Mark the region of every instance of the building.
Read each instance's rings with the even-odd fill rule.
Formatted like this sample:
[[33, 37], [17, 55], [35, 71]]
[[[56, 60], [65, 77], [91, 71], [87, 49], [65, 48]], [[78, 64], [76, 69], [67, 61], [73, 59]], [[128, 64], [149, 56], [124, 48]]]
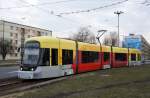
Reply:
[[131, 48], [135, 48], [141, 50], [142, 54], [142, 59], [145, 60], [150, 60], [150, 45], [142, 35], [138, 35], [130, 34], [129, 36], [125, 36], [123, 43], [123, 47], [129, 48], [127, 47]]
[[[35, 27], [24, 25], [20, 24], [7, 21], [1, 20], [0, 21], [0, 39], [9, 40], [11, 42], [13, 51], [14, 52], [10, 52], [6, 57], [6, 59], [19, 59], [20, 57], [20, 53], [17, 52], [18, 48], [22, 47], [25, 40], [28, 38], [36, 36], [52, 36], [52, 31], [50, 30], [43, 29]], [[0, 61], [2, 58], [0, 54], [0, 56]]]

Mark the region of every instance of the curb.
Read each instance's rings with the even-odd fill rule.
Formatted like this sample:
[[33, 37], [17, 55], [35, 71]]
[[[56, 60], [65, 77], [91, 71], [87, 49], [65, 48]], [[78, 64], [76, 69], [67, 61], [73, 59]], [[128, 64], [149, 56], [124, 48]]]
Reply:
[[7, 63], [3, 64], [0, 64], [0, 67], [6, 67], [15, 66], [19, 66], [19, 64], [15, 63], [11, 64], [13, 63], [8, 64], [10, 63], [5, 64]]

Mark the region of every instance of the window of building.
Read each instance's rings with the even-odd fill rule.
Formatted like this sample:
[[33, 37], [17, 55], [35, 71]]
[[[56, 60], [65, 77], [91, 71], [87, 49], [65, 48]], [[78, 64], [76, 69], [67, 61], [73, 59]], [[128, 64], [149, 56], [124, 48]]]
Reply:
[[141, 61], [141, 56], [142, 55], [138, 54], [138, 61]]
[[37, 36], [41, 36], [41, 32], [39, 31], [37, 31]]
[[10, 53], [11, 58], [13, 55], [13, 53]]
[[15, 50], [19, 49], [17, 48], [19, 47], [15, 47]]
[[13, 30], [13, 26], [10, 26], [10, 29]]
[[104, 52], [104, 61], [108, 61], [110, 58], [110, 53], [108, 52]]
[[15, 40], [15, 44], [18, 44], [18, 42], [19, 41]]
[[69, 50], [63, 49], [62, 52], [62, 65], [69, 64], [73, 64], [73, 50]]
[[19, 56], [17, 55], [19, 54], [15, 53], [15, 57]]
[[118, 61], [127, 61], [127, 54], [125, 53], [115, 53], [115, 60]]
[[26, 32], [25, 28], [21, 28], [21, 37], [24, 37]]
[[11, 31], [10, 34], [11, 38], [13, 35], [13, 33]]
[[17, 30], [20, 28], [16, 27], [16, 31]]
[[15, 37], [18, 38], [18, 34], [16, 32]]
[[11, 45], [13, 42], [12, 38], [10, 41]]
[[136, 61], [136, 54], [131, 54], [131, 61]]
[[12, 47], [11, 45], [10, 50], [13, 50], [13, 46]]
[[33, 35], [35, 32], [35, 30], [32, 30]]
[[98, 52], [90, 51], [82, 51], [82, 63], [88, 63], [97, 62], [98, 60]]

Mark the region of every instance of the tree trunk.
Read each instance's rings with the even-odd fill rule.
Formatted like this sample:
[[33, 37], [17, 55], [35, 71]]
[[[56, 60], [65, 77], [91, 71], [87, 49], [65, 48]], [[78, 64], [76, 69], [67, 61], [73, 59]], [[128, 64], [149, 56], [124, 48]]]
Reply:
[[2, 55], [2, 59], [5, 60], [6, 56], [7, 55]]

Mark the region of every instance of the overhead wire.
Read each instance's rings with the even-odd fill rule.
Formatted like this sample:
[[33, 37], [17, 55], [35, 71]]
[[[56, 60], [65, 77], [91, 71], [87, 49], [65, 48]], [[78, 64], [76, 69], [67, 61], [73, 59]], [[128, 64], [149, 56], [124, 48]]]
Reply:
[[[95, 8], [84, 10], [77, 11], [67, 12], [60, 13], [55, 16], [57, 16], [61, 17], [63, 15], [75, 14], [87, 12], [95, 11], [100, 9], [109, 7], [121, 4], [130, 0], [123, 0], [125, 1], [121, 1], [113, 3], [107, 5], [101, 6]], [[65, 2], [74, 1], [76, 0], [65, 0], [54, 2], [49, 3], [45, 3], [37, 4], [38, 5], [31, 4], [23, 0], [20, 0], [20, 1], [25, 3], [29, 5], [26, 5], [18, 7], [14, 7], [0, 8], [0, 10], [5, 9], [21, 8], [26, 7], [35, 7], [39, 9], [38, 6], [40, 5], [53, 4]], [[53, 13], [55, 12], [51, 11], [51, 14], [55, 14]], [[45, 11], [50, 13], [49, 11], [43, 10]]]
[[[37, 6], [32, 6], [34, 4], [31, 4], [27, 2], [24, 0], [18, 0], [29, 5], [32, 5], [30, 6], [34, 7], [49, 14], [50, 15], [55, 16], [62, 19], [69, 21], [71, 21], [71, 23], [75, 24], [75, 25], [80, 24], [80, 23], [74, 20], [60, 16], [61, 15], [54, 15], [56, 14], [52, 11], [47, 10]], [[68, 0], [66, 0], [66, 1], [67, 1]], [[77, 23], [75, 23], [75, 22], [76, 22]]]
[[[76, 25], [79, 24], [77, 25], [81, 24], [80, 25], [82, 24], [72, 19], [67, 18], [63, 16], [62, 17], [62, 13], [58, 14], [56, 14], [52, 11], [47, 10], [42, 8], [38, 6], [32, 6], [34, 4], [30, 4], [30, 3], [23, 0], [18, 0], [20, 1], [27, 4], [33, 7], [37, 7], [36, 8], [41, 10], [47, 13], [58, 17], [64, 19], [68, 21], [72, 21], [70, 22]], [[90, 12], [96, 10], [97, 10], [108, 7], [114, 6], [120, 4], [121, 4], [128, 1], [129, 0], [125, 0], [123, 1], [119, 1], [114, 3], [108, 4], [110, 5], [101, 6], [99, 7], [86, 10], [83, 10], [79, 12], [75, 12], [78, 13], [87, 12], [85, 11]], [[74, 14], [74, 12], [72, 12], [69, 14]], [[69, 1], [67, 0], [66, 0], [64, 1]], [[64, 12], [63, 14], [65, 14]], [[75, 24], [75, 22], [76, 22], [76, 23]]]
[[76, 0], [63, 0], [59, 1], [53, 2], [48, 2], [37, 4], [33, 4], [20, 6], [8, 7], [0, 7], [0, 10], [11, 9], [16, 9], [20, 8], [33, 7], [40, 6], [49, 5], [56, 4], [69, 2], [74, 1], [78, 1]]
[[65, 17], [62, 16], [64, 15], [75, 14], [87, 12], [95, 11], [100, 9], [109, 7], [121, 4], [128, 1], [128, 0], [119, 1], [117, 2], [102, 6], [97, 7], [95, 8], [84, 10], [79, 11], [67, 12], [56, 14], [52, 11], [47, 10], [40, 7], [38, 6], [49, 4], [54, 4], [66, 2], [74, 1], [76, 0], [64, 0], [55, 2], [47, 3], [43, 3], [35, 5], [36, 4], [32, 4], [24, 0], [18, 0], [24, 3], [28, 4], [29, 5], [25, 5], [21, 7], [15, 7], [1, 8], [0, 9], [12, 9], [17, 8], [30, 7], [34, 7], [47, 13], [50, 15], [52, 15], [56, 16], [60, 18], [62, 18], [68, 21], [71, 21], [71, 23], [77, 22], [78, 24], [80, 23], [74, 20], [70, 19], [69, 19]]
[[121, 4], [126, 2], [130, 0], [124, 0], [122, 1], [121, 1], [113, 3], [107, 5], [101, 6], [94, 8], [85, 10], [75, 11], [69, 12], [65, 12], [57, 14], [59, 16], [72, 14], [76, 14], [88, 12], [95, 11], [100, 9], [109, 7]]

